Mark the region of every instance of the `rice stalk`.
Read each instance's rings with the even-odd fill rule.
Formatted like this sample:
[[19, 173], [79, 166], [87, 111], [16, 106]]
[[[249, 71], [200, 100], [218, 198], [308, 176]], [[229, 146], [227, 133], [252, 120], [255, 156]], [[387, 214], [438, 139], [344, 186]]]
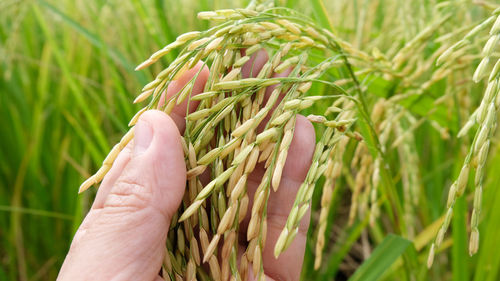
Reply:
[[[199, 103], [195, 111], [187, 114], [183, 142], [187, 171], [187, 190], [181, 207], [171, 223], [163, 268], [164, 274], [172, 280], [214, 279], [219, 280], [245, 280], [250, 269], [259, 281], [264, 279], [263, 253], [267, 235], [267, 205], [270, 196], [280, 188], [282, 174], [294, 134], [297, 113], [314, 112], [318, 103], [331, 102], [323, 115], [309, 114], [308, 119], [324, 131], [317, 143], [307, 175], [300, 187], [285, 225], [273, 250], [276, 258], [290, 246], [298, 232], [300, 222], [311, 207], [315, 191], [320, 193], [320, 206], [315, 243], [314, 269], [321, 266], [330, 224], [328, 220], [335, 184], [345, 177], [352, 193], [347, 225], [366, 219], [374, 228], [385, 211], [404, 237], [414, 238], [417, 231], [413, 221], [419, 201], [418, 157], [414, 142], [415, 132], [427, 123], [445, 138], [449, 137], [446, 129], [430, 117], [438, 111], [437, 107], [417, 115], [403, 104], [407, 100], [423, 97], [437, 83], [469, 65], [475, 57], [464, 57], [461, 65], [449, 63], [470, 48], [471, 39], [493, 23], [490, 34], [486, 41], [480, 62], [472, 78], [476, 83], [487, 75], [489, 67], [496, 61], [488, 78], [488, 84], [480, 106], [471, 116], [458, 135], [463, 137], [475, 124], [479, 127], [457, 180], [451, 185], [445, 218], [430, 251], [428, 265], [432, 265], [435, 251], [441, 246], [450, 223], [456, 198], [464, 195], [471, 170], [475, 171], [475, 187], [469, 251], [471, 255], [477, 252], [479, 240], [478, 224], [481, 208], [484, 168], [496, 126], [499, 98], [500, 62], [494, 50], [500, 39], [500, 20], [496, 12], [467, 33], [461, 41], [451, 45], [447, 42], [423, 60], [413, 55], [426, 49], [430, 42], [445, 42], [447, 37], [431, 38], [452, 16], [444, 13], [402, 45], [384, 53], [376, 49], [371, 54], [354, 46], [294, 11], [252, 1], [247, 9], [228, 9], [198, 13], [199, 19], [215, 21], [216, 25], [208, 30], [185, 33], [138, 65], [137, 70], [148, 67], [176, 48], [180, 54], [145, 87], [133, 102], [138, 103], [150, 99], [150, 103], [136, 114], [130, 122], [131, 127], [146, 110], [158, 108], [168, 113], [184, 101]], [[192, 92], [198, 73], [177, 93], [160, 104], [160, 100], [170, 83], [200, 62], [211, 70], [203, 92], [193, 97]], [[82, 184], [80, 192], [101, 181], [119, 153], [133, 137], [133, 126], [122, 140], [113, 148], [98, 172]], [[373, 97], [369, 95], [370, 80], [380, 78], [390, 81], [401, 80], [392, 97]], [[261, 48], [270, 54], [260, 73], [243, 78], [242, 69]], [[249, 206], [248, 180], [258, 163], [263, 163], [265, 171], [253, 198], [253, 205]], [[247, 247], [241, 252], [237, 237], [247, 213], [250, 217], [246, 231]], [[391, 169], [401, 176], [401, 200], [394, 184]], [[307, 92], [319, 85], [330, 90], [328, 95], [312, 95]], [[431, 103], [436, 107], [449, 101], [450, 95], [444, 95]], [[403, 164], [397, 168], [388, 166], [388, 154]], [[292, 69], [289, 76], [277, 78], [271, 75]], [[264, 103], [265, 91], [271, 86], [276, 87]], [[209, 179], [206, 183], [201, 175], [209, 173]], [[321, 188], [317, 187], [319, 179], [325, 180]], [[467, 29], [458, 29], [455, 34], [462, 34]]]
[[[475, 188], [473, 210], [470, 223], [471, 231], [469, 243], [469, 253], [471, 256], [477, 252], [479, 243], [479, 233], [478, 226], [481, 207], [484, 171], [484, 167], [489, 149], [491, 138], [497, 126], [498, 104], [498, 81], [500, 77], [497, 67], [494, 67], [488, 78], [486, 90], [484, 94], [479, 107], [470, 118], [460, 132], [458, 136], [466, 134], [473, 124], [478, 124], [478, 128], [457, 180], [451, 185], [448, 196], [447, 206], [448, 210], [444, 221], [431, 248], [432, 249], [438, 248], [441, 244], [450, 222], [453, 212], [453, 208], [457, 198], [464, 194], [468, 181], [469, 174], [472, 169], [475, 170], [474, 187]], [[500, 16], [497, 15], [500, 11], [494, 11], [494, 15], [489, 18], [468, 33], [472, 36], [492, 23], [494, 23], [490, 30], [490, 36], [483, 49], [482, 55], [484, 56], [481, 60], [473, 76], [473, 81], [477, 83], [486, 75], [489, 62], [500, 32]], [[428, 259], [428, 266], [432, 266], [434, 251], [431, 250]]]

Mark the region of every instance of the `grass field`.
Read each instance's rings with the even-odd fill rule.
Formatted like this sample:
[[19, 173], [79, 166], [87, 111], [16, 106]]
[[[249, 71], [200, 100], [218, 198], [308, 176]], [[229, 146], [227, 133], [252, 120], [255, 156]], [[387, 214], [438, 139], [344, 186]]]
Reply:
[[[133, 71], [136, 65], [184, 32], [207, 29], [212, 23], [197, 19], [196, 14], [200, 11], [247, 6], [247, 1], [207, 0], [186, 1], [162, 0], [101, 1], [3, 0], [0, 4], [0, 198], [0, 280], [55, 280], [72, 238], [95, 194], [95, 190], [78, 195], [77, 190], [82, 181], [97, 169], [110, 149], [126, 131], [130, 119], [140, 107], [131, 103], [142, 87], [175, 58], [175, 51], [146, 71]], [[449, 231], [436, 253], [433, 266], [428, 270], [426, 263], [430, 248], [444, 218], [449, 187], [459, 174], [474, 136], [472, 132], [459, 139], [457, 133], [481, 102], [486, 82], [474, 83], [471, 78], [481, 59], [481, 51], [489, 36], [486, 28], [475, 35], [461, 52], [442, 68], [435, 66], [436, 55], [463, 38], [467, 32], [488, 18], [499, 5], [488, 1], [382, 0], [358, 0], [312, 1], [284, 0], [275, 3], [301, 11], [359, 51], [378, 59], [377, 64], [397, 71], [396, 78], [362, 76], [367, 90], [367, 101], [371, 106], [379, 99], [422, 90], [425, 95], [401, 99], [395, 102], [413, 116], [400, 124], [402, 131], [411, 131], [411, 154], [390, 155], [385, 159], [393, 185], [380, 189], [379, 200], [383, 213], [371, 224], [368, 216], [356, 218], [351, 226], [348, 220], [354, 178], [346, 175], [338, 180], [329, 214], [326, 245], [322, 265], [318, 271], [313, 270], [315, 242], [307, 246], [302, 279], [309, 280], [500, 280], [500, 253], [497, 240], [500, 234], [500, 153], [496, 135], [492, 136], [483, 185], [484, 192], [479, 227], [481, 237], [477, 255], [469, 256], [470, 217], [474, 199], [473, 177], [464, 196], [457, 199]], [[406, 213], [387, 214], [392, 203], [405, 209], [404, 188], [409, 174], [414, 177], [410, 184], [419, 200], [407, 218]], [[313, 209], [318, 210], [321, 195], [318, 191], [313, 198]], [[405, 64], [399, 65], [392, 59], [399, 54], [405, 56]], [[356, 148], [348, 147], [344, 159], [352, 158]], [[326, 88], [318, 86], [311, 90], [316, 95], [326, 92]], [[434, 75], [440, 69], [450, 70], [444, 76]], [[311, 227], [310, 236], [316, 237], [316, 227]], [[447, 97], [442, 104], [433, 103], [441, 97]], [[491, 56], [498, 60], [500, 47]], [[313, 226], [319, 215], [313, 211]], [[329, 104], [318, 104], [323, 111]], [[411, 224], [410, 231], [400, 226]]]

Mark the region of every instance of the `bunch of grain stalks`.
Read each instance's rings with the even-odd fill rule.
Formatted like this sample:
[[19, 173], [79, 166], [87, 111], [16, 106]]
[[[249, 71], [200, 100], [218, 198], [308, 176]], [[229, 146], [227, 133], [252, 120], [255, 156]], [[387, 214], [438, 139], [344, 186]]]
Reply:
[[[329, 31], [319, 27], [311, 20], [293, 10], [275, 7], [268, 3], [253, 2], [245, 9], [233, 9], [199, 13], [198, 18], [219, 23], [208, 30], [183, 34], [138, 66], [137, 70], [147, 67], [175, 48], [181, 49], [178, 57], [151, 82], [145, 86], [134, 102], [139, 103], [151, 97], [151, 102], [132, 118], [129, 131], [111, 151], [100, 169], [81, 186], [80, 192], [101, 181], [118, 154], [133, 138], [135, 122], [144, 111], [158, 108], [169, 114], [179, 103], [198, 103], [196, 110], [187, 114], [183, 142], [188, 170], [187, 190], [182, 205], [170, 226], [163, 271], [172, 280], [246, 280], [250, 269], [260, 281], [263, 276], [262, 256], [267, 227], [266, 216], [268, 198], [279, 186], [284, 165], [294, 132], [296, 117], [300, 112], [314, 112], [307, 118], [317, 125], [318, 139], [309, 171], [297, 194], [293, 207], [274, 249], [276, 257], [286, 250], [297, 233], [300, 222], [309, 209], [314, 192], [321, 194], [319, 215], [313, 215], [316, 236], [314, 268], [321, 266], [335, 186], [342, 178], [352, 191], [348, 226], [359, 220], [374, 224], [383, 211], [398, 226], [393, 231], [413, 240], [416, 234], [415, 212], [420, 200], [419, 156], [417, 152], [414, 133], [439, 107], [449, 104], [453, 93], [431, 98], [433, 107], [419, 116], [403, 105], [425, 96], [434, 84], [453, 73], [473, 64], [474, 57], [463, 56], [465, 51], [480, 31], [492, 25], [489, 37], [473, 79], [477, 83], [486, 75], [489, 64], [496, 59], [481, 105], [469, 118], [458, 137], [465, 136], [477, 123], [478, 127], [458, 179], [450, 186], [448, 209], [434, 243], [430, 247], [428, 266], [432, 264], [436, 249], [440, 247], [452, 216], [456, 199], [465, 193], [470, 171], [475, 170], [474, 206], [471, 221], [470, 254], [477, 252], [479, 240], [478, 224], [480, 211], [484, 169], [500, 103], [499, 91], [500, 61], [495, 50], [500, 38], [500, 10], [495, 10], [492, 16], [471, 29], [459, 42], [450, 45], [450, 36], [467, 32], [464, 28], [437, 38], [432, 36], [452, 16], [444, 13], [403, 46], [393, 48], [385, 55], [376, 49], [367, 53], [340, 39]], [[191, 95], [198, 73], [176, 94], [164, 100], [163, 95], [170, 83], [200, 62], [208, 67], [210, 74], [202, 94]], [[260, 161], [264, 163], [265, 171], [250, 206], [246, 187], [248, 176]], [[267, 51], [269, 59], [254, 77], [243, 77], [242, 67], [263, 49]], [[399, 81], [391, 96], [369, 96], [371, 81], [380, 78], [389, 81]], [[249, 211], [250, 217], [247, 233], [248, 246], [239, 254], [237, 234], [241, 223]], [[415, 54], [435, 42], [443, 46], [424, 59], [416, 59]], [[446, 127], [432, 119], [430, 123], [445, 139], [450, 137]], [[310, 89], [315, 86], [329, 88], [329, 95], [316, 96]], [[331, 105], [323, 112], [314, 111], [317, 103]], [[399, 167], [389, 166], [389, 157], [399, 163]], [[288, 76], [276, 77], [272, 74], [290, 71]], [[271, 88], [272, 92], [266, 101], [265, 92]], [[202, 179], [208, 170], [209, 181]], [[395, 174], [401, 183], [395, 184]], [[461, 63], [450, 63], [460, 58]], [[379, 197], [381, 189], [385, 197]]]

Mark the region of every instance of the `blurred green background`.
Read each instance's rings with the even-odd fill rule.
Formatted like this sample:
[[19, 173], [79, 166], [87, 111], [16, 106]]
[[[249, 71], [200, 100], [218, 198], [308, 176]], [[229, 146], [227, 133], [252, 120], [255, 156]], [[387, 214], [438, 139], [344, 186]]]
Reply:
[[[209, 23], [195, 18], [198, 11], [247, 6], [248, 1], [206, 0], [177, 1], [171, 0], [136, 0], [126, 1], [108, 0], [0, 0], [0, 276], [0, 280], [54, 280], [73, 236], [87, 210], [96, 190], [77, 195], [79, 184], [97, 169], [109, 150], [127, 130], [128, 121], [140, 107], [131, 103], [142, 87], [176, 55], [175, 51], [148, 70], [135, 72], [134, 67], [155, 51], [174, 40], [181, 33], [209, 28]], [[491, 152], [486, 183], [481, 228], [482, 237], [479, 253], [472, 258], [467, 255], [467, 206], [472, 200], [461, 200], [457, 207], [461, 209], [452, 224], [454, 230], [451, 239], [446, 241], [446, 252], [437, 256], [435, 265], [429, 272], [425, 266], [427, 247], [417, 253], [419, 264], [412, 268], [396, 268], [415, 271], [416, 275], [401, 276], [400, 280], [499, 280], [500, 256], [497, 240], [500, 235], [500, 195], [497, 187], [500, 183], [500, 154], [495, 144]], [[298, 10], [334, 27], [340, 37], [362, 48], [369, 42], [384, 52], [390, 43], [377, 37], [382, 33], [393, 34], [399, 30], [387, 28], [397, 24], [399, 11], [406, 11], [407, 23], [419, 31], [431, 17], [430, 9], [437, 1], [386, 1], [347, 0], [343, 1], [293, 1], [277, 1]], [[426, 165], [421, 167], [429, 197], [422, 204], [423, 211], [417, 214], [422, 224], [431, 224], [441, 216], [446, 203], [446, 190], [456, 167], [461, 167], [464, 153], [456, 143], [451, 146], [434, 133], [426, 135], [429, 126], [422, 126], [418, 141]], [[334, 275], [343, 280], [362, 261], [350, 259], [349, 252], [355, 250], [362, 226], [356, 225], [338, 239], [346, 244], [333, 246], [326, 263], [336, 267], [333, 272], [327, 269], [312, 277], [330, 281]], [[358, 26], [371, 23], [378, 23], [369, 35], [356, 32]], [[380, 239], [374, 239], [374, 247], [386, 234], [383, 229], [373, 229]], [[305, 262], [308, 267], [313, 259], [310, 244]], [[473, 10], [471, 15], [480, 19], [484, 14]], [[399, 38], [403, 44], [409, 34], [402, 34]], [[455, 21], [465, 20], [475, 22], [463, 16]], [[390, 281], [395, 275], [384, 276]], [[422, 232], [426, 225], [419, 225]]]
[[201, 10], [244, 5], [233, 1], [186, 1], [182, 4], [177, 1], [58, 1], [21, 1], [1, 0], [0, 5], [0, 124], [2, 131], [0, 141], [0, 280], [54, 280], [70, 244], [72, 236], [82, 220], [93, 197], [92, 191], [77, 196], [78, 185], [98, 167], [112, 146], [126, 132], [128, 122], [140, 106], [132, 104], [134, 97], [152, 77], [150, 71], [134, 72], [135, 66], [164, 45], [174, 40], [180, 33], [208, 27], [207, 22], [196, 20], [196, 13]]

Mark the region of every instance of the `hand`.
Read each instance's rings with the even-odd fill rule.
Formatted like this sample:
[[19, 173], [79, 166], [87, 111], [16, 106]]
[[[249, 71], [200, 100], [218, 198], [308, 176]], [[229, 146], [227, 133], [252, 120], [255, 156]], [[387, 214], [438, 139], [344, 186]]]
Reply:
[[[186, 171], [180, 133], [185, 128], [184, 117], [187, 110], [193, 111], [197, 106], [192, 102], [189, 110], [185, 101], [175, 108], [169, 116], [160, 111], [147, 111], [139, 119], [136, 125], [134, 140], [120, 153], [112, 167], [103, 180], [91, 209], [76, 233], [67, 256], [59, 273], [58, 280], [163, 280], [158, 273], [161, 268], [169, 224], [180, 203], [184, 193], [186, 181]], [[283, 228], [294, 201], [297, 190], [304, 179], [311, 161], [315, 143], [314, 130], [310, 122], [303, 116], [297, 116], [296, 127], [278, 192], [271, 192], [267, 212], [268, 232], [263, 257], [264, 269], [268, 280], [299, 280], [305, 247], [307, 230], [309, 223], [309, 215], [305, 216], [294, 241], [287, 250], [276, 260], [273, 254], [274, 245]], [[256, 76], [268, 58], [266, 51], [259, 51], [243, 68], [243, 76]], [[169, 86], [166, 95], [170, 96], [178, 92], [203, 66], [200, 62], [196, 67], [187, 71]], [[248, 191], [251, 201], [264, 171], [262, 166], [257, 166], [248, 181]], [[192, 94], [201, 93], [208, 76], [208, 70], [205, 66], [198, 76]], [[243, 223], [242, 232], [245, 232], [249, 217]], [[267, 92], [268, 96], [272, 91], [271, 87]], [[281, 75], [289, 75], [289, 71]], [[251, 275], [249, 280], [255, 279]]]

